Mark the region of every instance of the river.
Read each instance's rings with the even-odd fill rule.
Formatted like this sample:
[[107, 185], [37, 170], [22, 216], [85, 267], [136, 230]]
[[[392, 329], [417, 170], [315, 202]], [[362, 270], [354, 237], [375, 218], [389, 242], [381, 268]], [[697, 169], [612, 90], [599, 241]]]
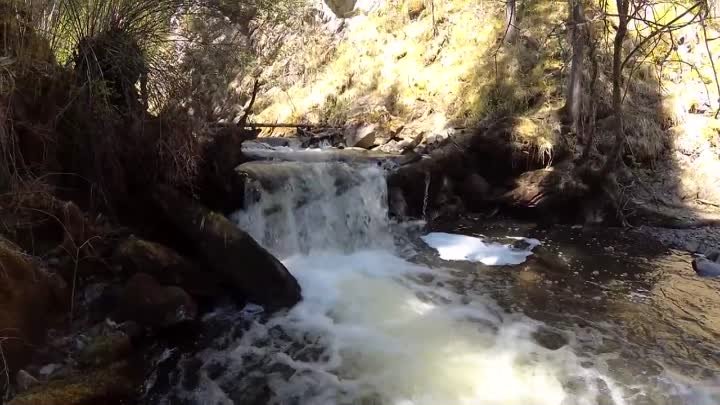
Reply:
[[[232, 405], [246, 404], [483, 405], [720, 405], [720, 282], [695, 277], [686, 254], [666, 250], [645, 237], [621, 230], [568, 227], [541, 228], [537, 225], [469, 217], [430, 224], [392, 222], [388, 217], [385, 171], [376, 165], [353, 166], [343, 163], [301, 163], [281, 187], [268, 191], [258, 182], [248, 194], [247, 208], [234, 214], [233, 220], [282, 260], [303, 287], [303, 301], [290, 310], [269, 316], [254, 304], [239, 308], [230, 305], [206, 315], [203, 321], [210, 331], [201, 350], [182, 356], [169, 372], [160, 370], [147, 382], [150, 387], [160, 379], [172, 387], [157, 403]], [[499, 243], [489, 263], [502, 264], [506, 253], [523, 254], [519, 264], [493, 266], [474, 261], [446, 260], [422, 240], [430, 232], [468, 235]], [[508, 237], [538, 239], [538, 247]], [[173, 356], [168, 352], [159, 363]], [[535, 252], [523, 261], [532, 247]]]

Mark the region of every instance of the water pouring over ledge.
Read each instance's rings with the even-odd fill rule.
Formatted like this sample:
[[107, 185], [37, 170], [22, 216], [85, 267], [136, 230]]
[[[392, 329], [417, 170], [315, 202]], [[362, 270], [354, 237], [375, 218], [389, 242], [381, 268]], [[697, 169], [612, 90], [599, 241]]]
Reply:
[[[537, 333], [548, 328], [543, 324], [501, 307], [481, 288], [469, 286], [474, 273], [485, 269], [475, 266], [470, 272], [449, 262], [429, 267], [421, 256], [431, 254], [421, 243], [413, 244], [387, 219], [387, 194], [383, 170], [375, 166], [352, 167], [344, 163], [300, 163], [281, 187], [269, 189], [260, 182], [249, 184], [247, 209], [233, 216], [239, 225], [281, 258], [302, 285], [304, 300], [290, 311], [267, 318], [253, 305], [241, 311], [218, 311], [205, 317], [208, 323], [218, 322], [227, 325], [227, 331], [191, 360], [201, 362], [196, 384], [179, 383], [171, 397], [189, 404], [229, 404], [252, 403], [293, 404], [469, 404], [496, 405], [716, 404], [713, 391], [695, 391], [690, 384], [675, 383], [660, 372], [649, 386], [635, 386], [633, 381], [617, 381], [609, 372], [606, 360], [588, 358], [589, 354], [578, 350], [573, 343], [580, 340], [576, 331], [558, 331], [568, 342], [557, 347], [540, 344]], [[340, 179], [350, 176], [356, 180], [348, 183]]]

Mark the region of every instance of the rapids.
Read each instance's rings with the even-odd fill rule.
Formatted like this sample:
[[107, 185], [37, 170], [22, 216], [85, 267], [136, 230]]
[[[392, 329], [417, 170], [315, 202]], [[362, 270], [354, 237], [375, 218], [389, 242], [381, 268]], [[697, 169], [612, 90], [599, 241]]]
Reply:
[[[479, 405], [719, 405], [717, 362], [707, 362], [701, 377], [687, 375], [638, 357], [633, 343], [624, 348], [606, 344], [613, 331], [610, 319], [579, 327], [572, 322], [562, 322], [563, 308], [548, 316], [539, 316], [530, 308], [508, 299], [507, 277], [520, 273], [520, 266], [490, 268], [478, 263], [446, 261], [422, 241], [422, 231], [413, 225], [392, 223], [388, 218], [385, 172], [378, 165], [352, 166], [343, 163], [309, 162], [289, 175], [284, 186], [268, 191], [258, 182], [248, 185], [246, 209], [233, 215], [235, 222], [281, 259], [301, 284], [304, 300], [291, 310], [269, 316], [252, 304], [240, 309], [231, 306], [206, 315], [204, 322], [222, 329], [197, 353], [182, 356], [172, 390], [159, 403], [230, 405], [256, 404]], [[545, 298], [552, 299], [557, 284], [550, 280]], [[511, 248], [490, 244], [495, 255]], [[530, 253], [514, 256], [513, 264], [520, 264]], [[576, 320], [575, 309], [568, 309], [568, 319]], [[355, 179], [350, 184], [340, 181], [350, 175]], [[476, 261], [483, 262], [482, 252], [475, 252]], [[158, 373], [147, 384], [152, 385], [160, 377]]]

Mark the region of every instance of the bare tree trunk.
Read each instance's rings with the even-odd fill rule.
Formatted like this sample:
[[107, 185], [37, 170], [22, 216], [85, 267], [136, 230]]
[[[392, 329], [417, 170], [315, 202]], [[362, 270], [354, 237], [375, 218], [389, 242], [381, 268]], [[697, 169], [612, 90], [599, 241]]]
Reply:
[[590, 71], [590, 82], [588, 87], [589, 93], [587, 110], [582, 118], [583, 149], [582, 158], [584, 161], [589, 157], [594, 145], [595, 137], [597, 109], [597, 103], [596, 99], [597, 91], [597, 82], [599, 71], [599, 65], [597, 55], [597, 43], [588, 26], [587, 32], [588, 56], [591, 64]]
[[629, 4], [631, 0], [616, 0], [618, 11], [618, 26], [614, 40], [613, 53], [613, 77], [612, 102], [615, 118], [615, 144], [610, 156], [608, 156], [603, 172], [607, 174], [613, 170], [619, 162], [625, 145], [625, 138], [623, 122], [622, 93], [623, 48], [623, 43], [627, 33]]
[[504, 39], [505, 43], [514, 43], [516, 40], [518, 35], [517, 28], [517, 0], [506, 0], [506, 31]]
[[566, 97], [566, 112], [569, 116], [569, 120], [572, 124], [572, 130], [577, 136], [581, 136], [581, 124], [584, 64], [587, 35], [587, 29], [582, 6], [582, 0], [569, 0], [569, 25], [571, 28], [571, 39], [573, 51], [570, 74]]

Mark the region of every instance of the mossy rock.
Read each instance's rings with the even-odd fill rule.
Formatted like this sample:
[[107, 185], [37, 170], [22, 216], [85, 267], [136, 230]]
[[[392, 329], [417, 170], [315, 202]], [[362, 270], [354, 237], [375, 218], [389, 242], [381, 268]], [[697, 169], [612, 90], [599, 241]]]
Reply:
[[50, 275], [38, 269], [30, 258], [21, 252], [17, 246], [0, 237], [0, 330], [6, 339], [2, 342], [5, 359], [12, 371], [22, 366], [29, 358], [33, 345], [42, 344], [47, 330], [56, 320], [56, 315], [60, 314], [70, 300], [64, 284], [57, 276]]
[[129, 337], [123, 332], [118, 331], [107, 335], [98, 336], [89, 343], [78, 355], [78, 360], [81, 364], [93, 366], [98, 366], [107, 364], [121, 359], [131, 353], [132, 349], [132, 345]]
[[161, 283], [167, 285], [176, 285], [180, 286], [193, 296], [212, 297], [219, 295], [221, 291], [220, 283], [211, 273], [202, 269], [190, 260], [182, 256], [174, 250], [164, 245], [131, 236], [118, 246], [114, 254], [114, 261], [122, 267], [124, 272], [130, 275], [142, 272], [150, 274]]
[[80, 373], [67, 378], [52, 381], [20, 395], [11, 400], [7, 405], [85, 405], [122, 403], [122, 401], [135, 397], [136, 389], [140, 381], [134, 377], [131, 367], [125, 362], [120, 362], [103, 369], [97, 369], [93, 371]]

